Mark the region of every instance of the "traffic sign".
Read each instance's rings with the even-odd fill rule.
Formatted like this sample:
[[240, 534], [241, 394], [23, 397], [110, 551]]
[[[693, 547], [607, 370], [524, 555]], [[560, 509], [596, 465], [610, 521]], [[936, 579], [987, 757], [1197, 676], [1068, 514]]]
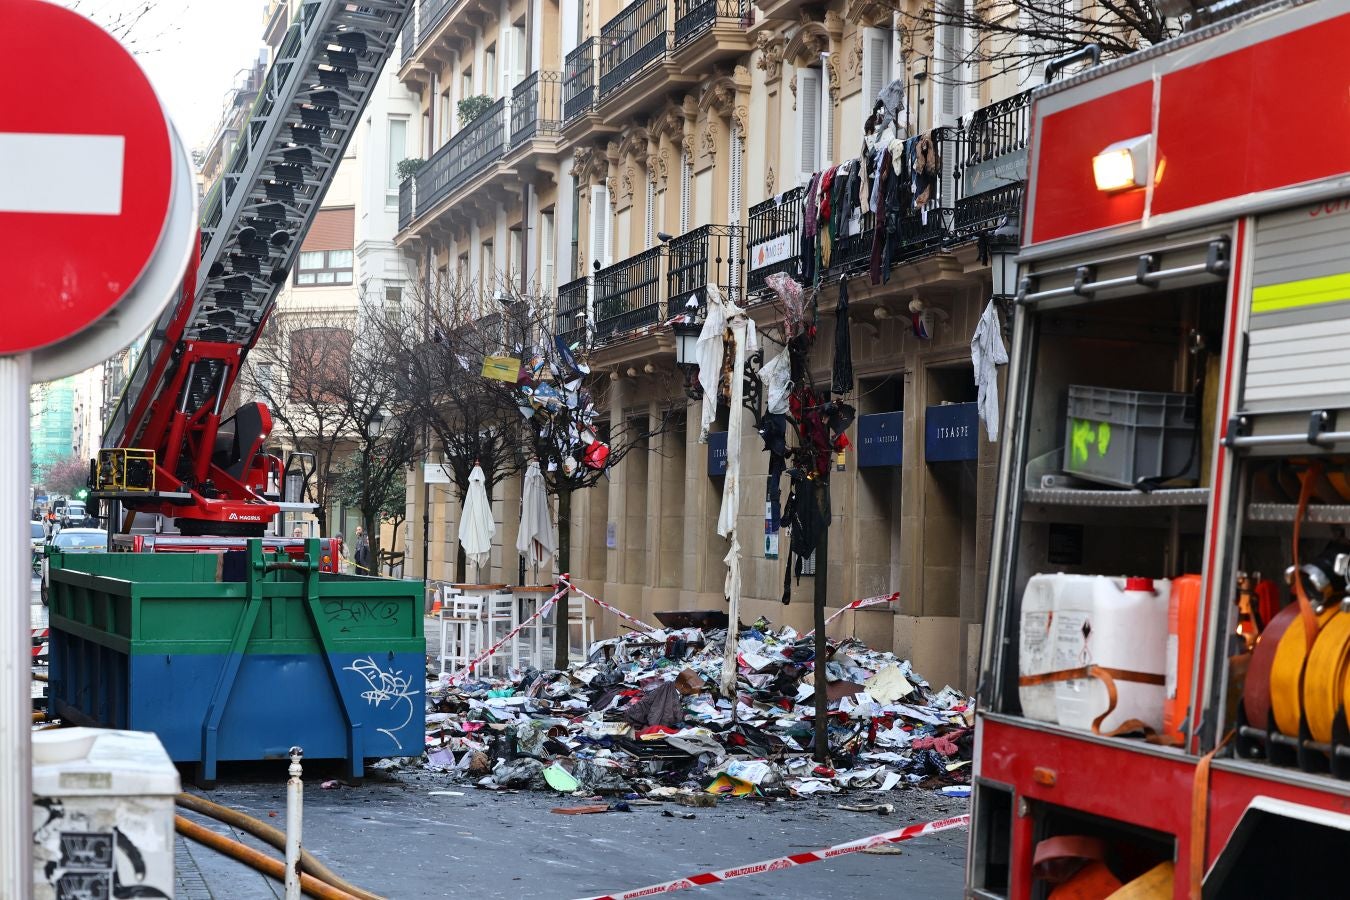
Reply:
[[0, 355], [28, 352], [68, 339], [107, 314], [139, 281], [161, 245], [174, 191], [175, 141], [161, 105], [144, 73], [125, 48], [98, 26], [70, 10], [37, 0], [6, 0], [7, 50], [0, 57], [0, 83], [6, 84], [6, 102], [0, 105], [0, 242], [0, 282], [6, 285], [6, 327], [0, 330]]

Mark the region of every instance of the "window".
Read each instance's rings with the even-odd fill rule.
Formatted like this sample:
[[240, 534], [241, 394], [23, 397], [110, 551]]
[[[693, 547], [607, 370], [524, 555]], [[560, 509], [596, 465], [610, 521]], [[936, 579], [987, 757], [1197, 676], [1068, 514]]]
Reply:
[[397, 205], [399, 185], [398, 164], [407, 157], [407, 140], [408, 120], [403, 118], [391, 118], [388, 123], [388, 156], [387, 205]]
[[510, 57], [509, 64], [511, 69], [510, 74], [510, 89], [523, 81], [527, 73], [527, 67], [528, 49], [526, 43], [526, 32], [523, 20], [513, 25], [510, 31], [510, 41], [508, 47]]
[[541, 292], [545, 297], [552, 296], [555, 288], [555, 260], [556, 256], [555, 211], [551, 208], [541, 212], [541, 246], [540, 279]]
[[430, 111], [422, 113], [422, 130], [423, 158], [429, 158], [434, 152], [432, 127]]
[[505, 262], [505, 267], [508, 282], [511, 287], [519, 286], [520, 275], [524, 270], [522, 230], [518, 228], [513, 228], [508, 231], [508, 239], [507, 258]]
[[863, 86], [865, 115], [870, 117], [874, 105], [882, 90], [893, 78], [892, 45], [892, 32], [878, 28], [868, 28], [864, 29]]
[[272, 397], [272, 393], [274, 381], [274, 371], [272, 363], [259, 363], [254, 366], [254, 376], [257, 389], [260, 399], [267, 400]]
[[469, 255], [466, 251], [458, 256], [456, 266], [456, 275], [457, 287], [462, 287], [466, 285], [469, 277]]
[[483, 93], [495, 98], [499, 96], [500, 92], [497, 83], [496, 50], [495, 43], [484, 51]]
[[462, 71], [459, 98], [463, 99], [468, 97], [474, 95], [473, 74], [472, 66]]
[[955, 124], [957, 119], [968, 117], [978, 104], [979, 90], [977, 65], [971, 61], [977, 49], [976, 44], [978, 37], [969, 29], [960, 27], [962, 18], [974, 16], [973, 0], [943, 0], [943, 11], [947, 20], [939, 26], [937, 38], [938, 66], [934, 74], [938, 93], [938, 124]]
[[330, 251], [301, 251], [296, 276], [296, 285], [309, 286], [343, 284], [351, 284], [353, 280], [353, 250], [334, 250]]
[[807, 68], [798, 70], [798, 92], [799, 180], [802, 185], [806, 185], [817, 170], [821, 169], [820, 138], [821, 73], [819, 69]]
[[591, 234], [590, 249], [591, 259], [598, 262], [602, 268], [611, 265], [612, 240], [611, 213], [607, 185], [591, 185]]
[[344, 393], [343, 388], [350, 369], [350, 358], [353, 341], [352, 331], [338, 327], [314, 327], [295, 330], [290, 336], [289, 363], [290, 396], [293, 400], [314, 403], [335, 403]]
[[479, 280], [481, 286], [486, 290], [495, 284], [497, 270], [495, 264], [495, 254], [493, 241], [489, 240], [483, 242], [481, 249]]
[[437, 114], [439, 119], [439, 131], [438, 144], [442, 145], [448, 140], [452, 133], [454, 120], [452, 113], [451, 91], [449, 87], [440, 94], [439, 110]]
[[398, 285], [384, 288], [384, 309], [386, 320], [391, 324], [396, 324], [401, 317], [402, 299], [402, 289]]

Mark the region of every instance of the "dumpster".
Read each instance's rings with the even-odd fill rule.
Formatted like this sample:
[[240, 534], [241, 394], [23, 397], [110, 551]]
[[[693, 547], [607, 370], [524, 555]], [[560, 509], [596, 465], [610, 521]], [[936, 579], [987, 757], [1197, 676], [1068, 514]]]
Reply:
[[63, 898], [174, 897], [174, 798], [180, 787], [178, 772], [154, 734], [84, 728], [66, 728], [33, 734], [33, 875], [35, 900], [59, 900]]
[[290, 746], [305, 746], [307, 758], [344, 758], [350, 777], [361, 777], [366, 759], [421, 754], [424, 745], [425, 661], [421, 582], [321, 573], [321, 541], [307, 540], [303, 559], [276, 557], [254, 539], [245, 551], [190, 554], [53, 554], [50, 560], [50, 709], [70, 723], [154, 732], [174, 762], [195, 764], [198, 783], [213, 784], [218, 762], [287, 758]]

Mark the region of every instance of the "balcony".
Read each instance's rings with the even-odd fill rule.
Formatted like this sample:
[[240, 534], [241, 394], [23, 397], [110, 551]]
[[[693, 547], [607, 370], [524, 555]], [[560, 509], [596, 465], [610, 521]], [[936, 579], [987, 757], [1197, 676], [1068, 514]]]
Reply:
[[505, 149], [507, 100], [499, 99], [477, 118], [454, 136], [434, 154], [416, 174], [416, 199], [415, 216], [420, 217], [473, 177], [501, 158]]
[[802, 276], [800, 251], [801, 233], [805, 187], [798, 187], [751, 207], [748, 219], [748, 263], [747, 292], [752, 295], [766, 289], [766, 277], [784, 271], [794, 279], [800, 280]]
[[599, 95], [602, 100], [664, 56], [670, 47], [671, 37], [668, 24], [669, 8], [667, 0], [636, 0], [602, 26], [600, 35], [599, 74]]
[[580, 116], [591, 111], [594, 107], [596, 100], [597, 45], [595, 37], [587, 39], [567, 55], [565, 61], [563, 85], [563, 119], [565, 123], [571, 123]]
[[587, 305], [590, 289], [590, 277], [583, 277], [558, 287], [555, 320], [555, 335], [563, 338], [569, 347], [584, 340], [586, 336]]
[[675, 18], [673, 41], [674, 54], [685, 69], [699, 70], [713, 63], [749, 52], [753, 47], [748, 32], [753, 19], [748, 0], [675, 0], [674, 14]]
[[[739, 301], [744, 283], [744, 229], [739, 226], [706, 225], [669, 240], [667, 273], [668, 289], [667, 317], [706, 309], [706, 285], [715, 284], [720, 288], [725, 299]], [[688, 308], [691, 300], [696, 303], [695, 309]]]
[[533, 72], [514, 88], [510, 103], [510, 147], [515, 149], [525, 142], [539, 138], [552, 138], [559, 133], [562, 115], [562, 73], [554, 71]]
[[663, 247], [656, 246], [595, 273], [593, 281], [594, 293], [594, 320], [597, 339], [601, 341], [661, 322], [661, 308]]
[[1030, 91], [1026, 91], [975, 111], [966, 129], [965, 144], [960, 173], [961, 197], [956, 201], [954, 226], [957, 233], [970, 234], [996, 227], [1006, 219], [1019, 217], [1027, 166]]

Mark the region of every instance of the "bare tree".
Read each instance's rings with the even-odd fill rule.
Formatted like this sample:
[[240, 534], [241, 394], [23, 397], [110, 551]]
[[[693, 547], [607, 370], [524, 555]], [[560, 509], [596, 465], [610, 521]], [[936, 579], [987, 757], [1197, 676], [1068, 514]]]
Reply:
[[[156, 15], [161, 12], [159, 0], [66, 0], [63, 5], [93, 20], [135, 53], [141, 54], [158, 50], [156, 43], [172, 32], [180, 28], [177, 15]], [[178, 14], [182, 13], [188, 3], [179, 3]]]
[[[519, 472], [521, 467], [521, 431], [517, 408], [485, 383], [481, 376], [483, 357], [504, 352], [501, 316], [481, 316], [485, 300], [472, 285], [451, 284], [430, 290], [421, 285], [411, 288], [403, 305], [385, 308], [383, 316], [371, 316], [378, 321], [384, 347], [397, 362], [401, 400], [421, 424], [424, 431], [419, 437], [424, 451], [439, 449], [444, 455], [443, 465], [463, 500], [474, 465], [482, 467], [490, 499], [497, 484]], [[456, 562], [456, 579], [464, 579], [465, 562], [461, 551]]]
[[350, 394], [352, 352], [356, 319], [355, 314], [303, 309], [276, 312], [268, 322], [240, 377], [241, 390], [268, 405], [274, 422], [294, 451], [313, 453], [315, 468], [308, 499], [318, 505], [320, 534], [327, 536], [327, 517], [324, 513], [333, 501], [333, 486], [346, 458], [356, 446], [352, 408], [345, 398]]
[[1006, 0], [996, 3], [967, 0], [886, 0], [900, 15], [900, 26], [913, 38], [927, 38], [934, 43], [934, 58], [930, 63], [930, 73], [937, 84], [967, 84], [1013, 73], [1023, 84], [1030, 81], [1037, 68], [1052, 59], [1095, 44], [1104, 58], [1122, 56], [1173, 37], [1182, 30], [1182, 20], [1165, 16], [1157, 0]]

